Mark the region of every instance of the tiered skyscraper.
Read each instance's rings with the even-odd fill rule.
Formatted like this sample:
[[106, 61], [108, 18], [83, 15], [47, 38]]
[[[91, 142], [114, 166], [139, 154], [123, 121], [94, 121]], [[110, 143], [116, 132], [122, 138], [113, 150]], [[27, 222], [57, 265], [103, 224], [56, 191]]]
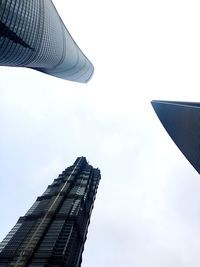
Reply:
[[87, 82], [90, 78], [94, 70], [93, 66], [80, 50], [64, 25], [51, 0], [0, 0], [0, 65], [5, 66], [15, 66], [31, 68], [60, 78], [81, 82]]
[[24, 216], [19, 218], [19, 220], [0, 245], [0, 267], [6, 267], [10, 266], [21, 267], [42, 267], [47, 266], [56, 267], [60, 266], [73, 267], [78, 267], [81, 265], [83, 249], [94, 201], [100, 178], [100, 173], [99, 169], [95, 169], [88, 164], [85, 157], [78, 157], [74, 164], [63, 171], [46, 190], [42, 196], [38, 197], [34, 204]]

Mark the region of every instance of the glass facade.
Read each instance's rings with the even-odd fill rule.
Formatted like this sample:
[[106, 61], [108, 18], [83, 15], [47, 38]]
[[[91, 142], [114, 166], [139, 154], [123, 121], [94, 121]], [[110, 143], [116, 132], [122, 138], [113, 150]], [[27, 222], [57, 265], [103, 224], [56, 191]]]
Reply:
[[80, 82], [87, 82], [90, 78], [94, 70], [93, 66], [78, 47], [67, 30], [57, 12], [51, 0], [0, 0], [0, 65], [5, 66], [17, 66], [30, 68], [64, 79]]
[[196, 102], [167, 101], [159, 100], [152, 101], [152, 105], [160, 121], [169, 135], [180, 150], [187, 159], [200, 175], [200, 142], [199, 144], [200, 136], [200, 103]]
[[44, 266], [54, 266], [79, 267], [81, 264], [83, 248], [86, 237], [92, 209], [100, 178], [100, 173], [99, 169], [95, 169], [89, 165], [84, 157], [79, 157], [72, 166], [68, 167], [63, 173], [59, 175], [47, 189], [42, 196], [38, 197], [36, 201], [25, 215], [19, 218], [18, 222], [5, 238], [0, 245], [0, 267], [17, 266], [37, 267]]

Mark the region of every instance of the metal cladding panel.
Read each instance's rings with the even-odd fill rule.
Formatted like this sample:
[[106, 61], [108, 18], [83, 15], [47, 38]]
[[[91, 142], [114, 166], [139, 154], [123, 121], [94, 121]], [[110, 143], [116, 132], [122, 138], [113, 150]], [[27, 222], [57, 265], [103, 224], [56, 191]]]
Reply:
[[166, 130], [172, 139], [184, 155], [197, 171], [200, 174], [200, 103], [184, 102], [160, 101], [152, 101], [152, 105], [158, 117]]
[[79, 82], [87, 82], [91, 77], [94, 70], [93, 66], [78, 47], [67, 30], [55, 8], [51, 0], [2, 0], [0, 3], [0, 65], [5, 66], [16, 66], [32, 68], [50, 75], [64, 79]]

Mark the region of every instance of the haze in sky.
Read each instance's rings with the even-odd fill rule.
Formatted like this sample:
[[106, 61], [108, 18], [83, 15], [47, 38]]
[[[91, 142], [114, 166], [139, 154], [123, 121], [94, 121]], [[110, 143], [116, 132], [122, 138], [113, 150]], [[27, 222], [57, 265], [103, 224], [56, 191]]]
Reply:
[[96, 199], [83, 255], [82, 267], [108, 267], [112, 266], [141, 267], [200, 267], [199, 249], [200, 243], [200, 177], [172, 141], [157, 118], [150, 104], [151, 99], [194, 101], [199, 102], [200, 72], [200, 38], [199, 31], [200, 19], [199, 15], [200, 5], [198, 1], [182, 1], [178, 0], [160, 1], [111, 0], [107, 1], [77, 0], [71, 1], [53, 0], [71, 35], [94, 65], [96, 71], [91, 81], [85, 85], [64, 81], [29, 69], [0, 67], [0, 165], [1, 169], [0, 190], [0, 239], [2, 239], [14, 225], [20, 216], [25, 214], [36, 199], [62, 170], [73, 163], [77, 156], [85, 156], [93, 166], [100, 168], [102, 177]]

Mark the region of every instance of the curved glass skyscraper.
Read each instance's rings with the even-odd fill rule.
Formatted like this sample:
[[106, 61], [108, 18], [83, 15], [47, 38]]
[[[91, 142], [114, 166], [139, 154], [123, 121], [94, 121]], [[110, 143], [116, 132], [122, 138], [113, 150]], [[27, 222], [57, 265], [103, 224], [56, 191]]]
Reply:
[[200, 103], [191, 102], [171, 101], [167, 101], [153, 100], [152, 105], [159, 119], [168, 133], [169, 135], [184, 155], [200, 175]]
[[0, 0], [0, 65], [5, 66], [15, 66], [31, 68], [63, 79], [81, 82], [87, 82], [92, 75], [94, 69], [92, 64], [85, 56], [75, 43], [58, 14], [51, 0]]

